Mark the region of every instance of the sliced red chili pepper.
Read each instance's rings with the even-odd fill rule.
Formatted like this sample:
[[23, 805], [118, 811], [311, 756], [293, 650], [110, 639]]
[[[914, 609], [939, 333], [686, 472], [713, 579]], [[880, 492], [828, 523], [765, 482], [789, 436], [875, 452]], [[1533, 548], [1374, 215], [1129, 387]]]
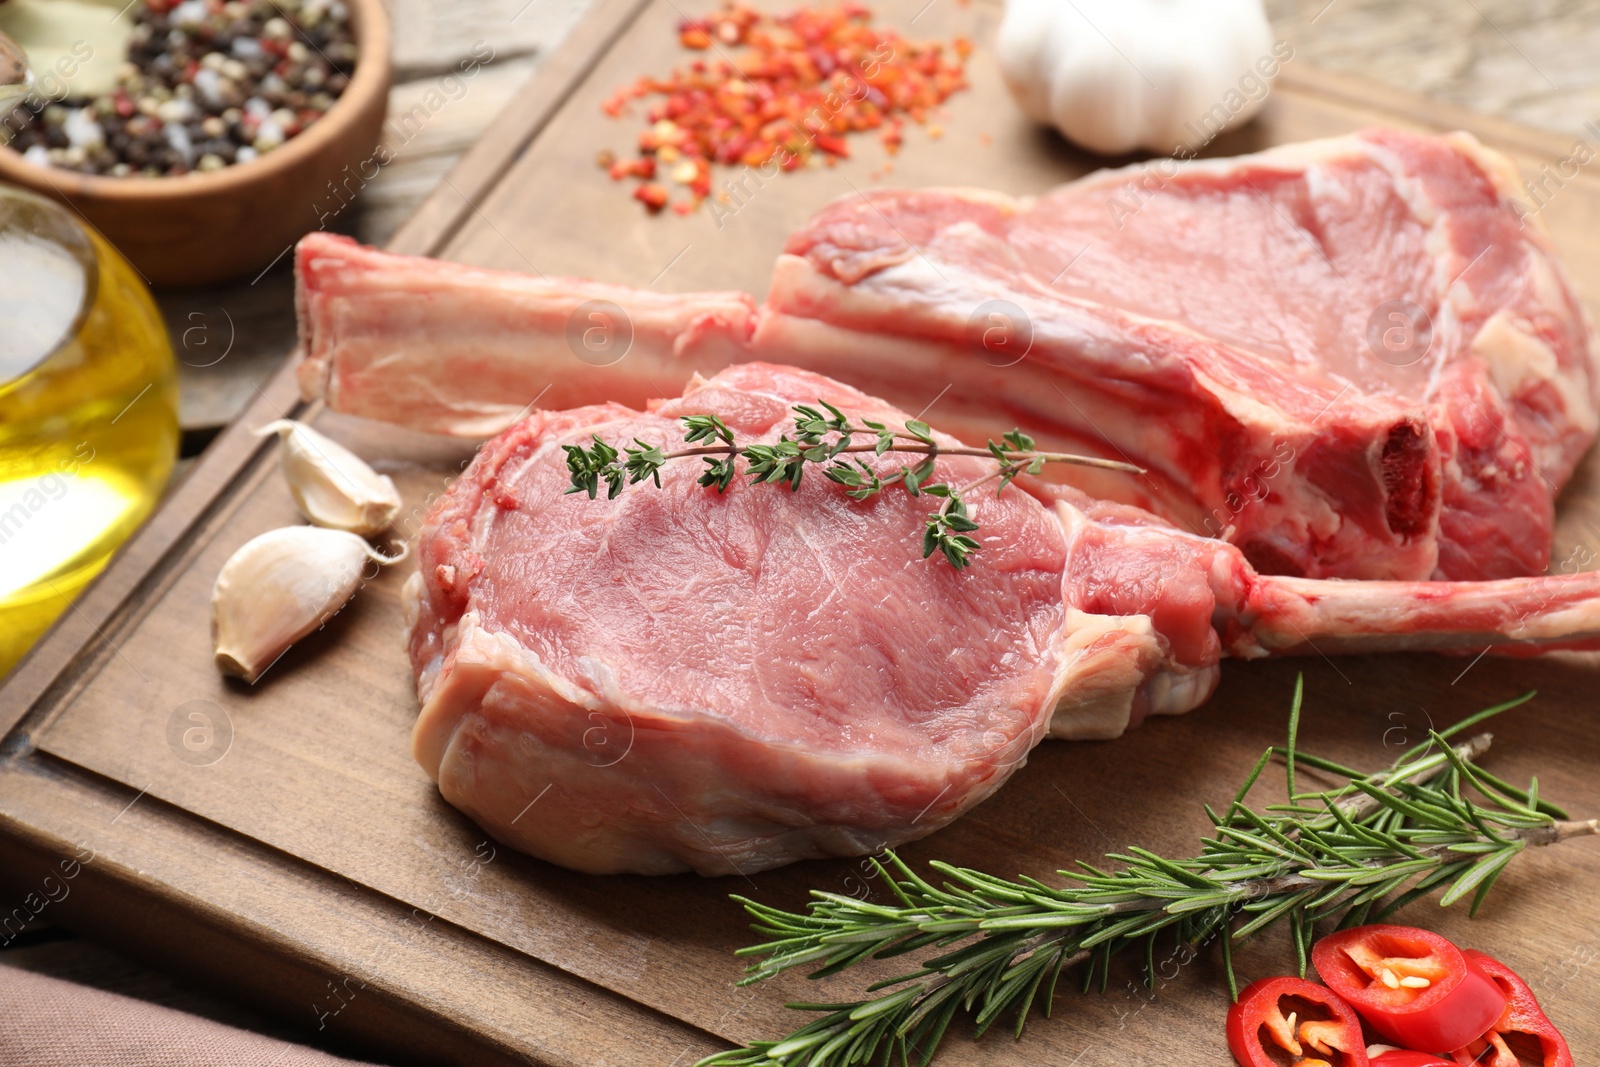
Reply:
[[1287, 1062], [1297, 1067], [1367, 1067], [1368, 1063], [1360, 1022], [1353, 1009], [1328, 989], [1298, 977], [1277, 977], [1258, 980], [1242, 991], [1238, 1001], [1228, 1008], [1226, 1031], [1229, 1046], [1241, 1067], [1280, 1067]]
[[[1546, 1067], [1575, 1067], [1569, 1047], [1555, 1026], [1545, 1015], [1530, 987], [1506, 965], [1485, 954], [1469, 949], [1464, 952], [1466, 958], [1480, 968], [1500, 989], [1507, 1000], [1505, 1009], [1487, 1034], [1452, 1054], [1458, 1064], [1486, 1067], [1521, 1067], [1523, 1060], [1507, 1041], [1508, 1036], [1528, 1054], [1527, 1058]], [[1542, 1059], [1535, 1059], [1534, 1043]]]
[[1332, 990], [1345, 999], [1381, 1036], [1404, 1048], [1446, 1055], [1484, 1035], [1506, 1007], [1506, 997], [1497, 985], [1452, 943], [1438, 934], [1420, 929], [1389, 925], [1371, 925], [1340, 931], [1321, 939], [1313, 948], [1312, 957], [1317, 972]]
[[1435, 1054], [1403, 1049], [1390, 1049], [1370, 1058], [1371, 1067], [1456, 1067], [1455, 1062]]

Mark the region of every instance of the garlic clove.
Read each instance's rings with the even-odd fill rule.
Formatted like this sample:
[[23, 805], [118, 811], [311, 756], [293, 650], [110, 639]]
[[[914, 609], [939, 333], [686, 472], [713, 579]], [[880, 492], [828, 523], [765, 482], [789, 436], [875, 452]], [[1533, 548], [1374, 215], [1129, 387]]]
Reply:
[[215, 663], [221, 672], [254, 683], [292, 644], [324, 624], [345, 605], [365, 581], [376, 575], [376, 568], [366, 574], [369, 562], [380, 566], [398, 562], [406, 556], [404, 547], [398, 556], [384, 556], [355, 533], [312, 526], [294, 526], [272, 530], [249, 541], [231, 556], [217, 576], [212, 599], [212, 625]]
[[401, 506], [401, 498], [392, 480], [376, 471], [350, 450], [301, 422], [284, 419], [261, 426], [256, 435], [279, 434], [281, 466], [291, 492], [305, 517], [315, 525], [370, 536], [387, 530]]

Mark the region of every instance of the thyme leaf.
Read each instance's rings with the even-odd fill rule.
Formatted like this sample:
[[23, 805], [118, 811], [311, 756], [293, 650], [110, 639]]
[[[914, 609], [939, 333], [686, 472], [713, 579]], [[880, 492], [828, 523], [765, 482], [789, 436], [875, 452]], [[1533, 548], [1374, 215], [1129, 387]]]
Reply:
[[[808, 465], [820, 466], [824, 477], [843, 488], [850, 499], [865, 500], [898, 485], [911, 497], [929, 496], [943, 501], [928, 517], [923, 529], [922, 552], [924, 559], [938, 553], [958, 570], [966, 567], [981, 544], [972, 536], [980, 527], [970, 516], [964, 494], [994, 479], [998, 496], [1019, 474], [1038, 475], [1047, 463], [1060, 462], [1141, 473], [1141, 469], [1126, 463], [1065, 453], [1038, 451], [1033, 437], [1014, 429], [982, 448], [939, 445], [927, 423], [908, 419], [898, 431], [881, 422], [866, 419], [857, 424], [835, 406], [819, 398], [816, 405], [793, 406], [793, 435], [783, 434], [776, 443], [739, 443], [732, 429], [714, 413], [682, 416], [684, 448], [671, 451], [639, 439], [621, 450], [594, 434], [592, 446], [564, 445], [571, 484], [566, 493], [585, 493], [594, 500], [603, 482], [609, 500], [618, 496], [625, 486], [647, 481], [661, 488], [660, 469], [671, 461], [697, 456], [706, 464], [697, 484], [723, 493], [742, 473], [754, 485], [786, 485], [791, 491], [799, 489]], [[986, 456], [995, 460], [998, 468], [988, 476], [958, 487], [934, 480], [939, 455]], [[923, 457], [884, 475], [857, 454], [881, 457], [892, 452]]]

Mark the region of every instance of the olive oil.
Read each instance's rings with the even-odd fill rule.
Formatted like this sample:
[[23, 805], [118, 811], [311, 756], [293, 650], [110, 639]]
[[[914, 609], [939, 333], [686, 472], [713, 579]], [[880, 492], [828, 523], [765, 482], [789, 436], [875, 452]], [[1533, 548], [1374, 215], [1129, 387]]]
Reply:
[[65, 609], [160, 500], [177, 455], [178, 422], [175, 360], [161, 317], [140, 278], [118, 253], [65, 209], [21, 190], [0, 186], [0, 675], [7, 671]]

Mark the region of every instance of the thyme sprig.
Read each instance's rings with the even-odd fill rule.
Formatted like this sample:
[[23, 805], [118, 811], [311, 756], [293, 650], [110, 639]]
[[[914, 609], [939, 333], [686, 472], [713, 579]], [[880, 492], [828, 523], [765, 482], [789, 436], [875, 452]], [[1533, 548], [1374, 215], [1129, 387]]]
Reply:
[[[792, 490], [799, 489], [807, 464], [821, 465], [824, 476], [842, 487], [852, 499], [864, 500], [899, 484], [911, 497], [928, 496], [943, 501], [925, 520], [922, 545], [924, 559], [939, 551], [957, 570], [965, 567], [980, 544], [970, 535], [980, 528], [969, 514], [964, 494], [995, 480], [997, 496], [1020, 474], [1039, 474], [1046, 463], [1058, 462], [1143, 473], [1132, 464], [1072, 454], [1037, 450], [1033, 438], [1015, 429], [981, 447], [939, 445], [927, 423], [912, 418], [898, 430], [872, 419], [853, 422], [835, 406], [819, 399], [819, 407], [794, 405], [793, 437], [783, 433], [777, 442], [740, 444], [724, 421], [712, 413], [681, 417], [686, 447], [669, 452], [640, 438], [621, 450], [594, 434], [592, 446], [564, 445], [571, 481], [568, 493], [586, 493], [593, 500], [604, 483], [609, 499], [618, 496], [626, 486], [649, 480], [659, 489], [661, 467], [674, 460], [699, 456], [706, 466], [697, 483], [724, 493], [740, 473], [739, 460], [752, 484], [785, 484]], [[988, 456], [998, 463], [995, 472], [958, 487], [932, 480], [939, 455]], [[885, 474], [859, 457], [867, 453], [920, 455], [924, 458]]]
[[[937, 886], [890, 851], [871, 865], [894, 898], [885, 904], [817, 890], [803, 914], [735, 897], [756, 921], [752, 928], [768, 940], [740, 951], [755, 957], [742, 984], [758, 982], [795, 968], [812, 968], [813, 979], [835, 974], [867, 961], [932, 950], [906, 973], [868, 986], [867, 996], [850, 1002], [790, 1004], [819, 1016], [781, 1040], [762, 1041], [707, 1057], [697, 1067], [832, 1067], [849, 1064], [929, 1063], [957, 1012], [971, 1017], [978, 1036], [1005, 1016], [1019, 1038], [1036, 1004], [1048, 1017], [1062, 970], [1083, 963], [1082, 987], [1106, 989], [1113, 957], [1134, 951], [1142, 961], [1146, 983], [1154, 988], [1159, 940], [1191, 955], [1217, 939], [1235, 998], [1232, 946], [1272, 926], [1287, 923], [1303, 975], [1315, 924], [1332, 919], [1342, 926], [1381, 920], [1417, 898], [1442, 889], [1441, 906], [1469, 896], [1475, 914], [1500, 874], [1522, 850], [1600, 831], [1600, 820], [1568, 821], [1565, 812], [1539, 797], [1537, 779], [1522, 791], [1476, 765], [1492, 738], [1483, 732], [1457, 744], [1450, 739], [1534, 695], [1485, 710], [1444, 731], [1430, 731], [1430, 739], [1381, 772], [1364, 773], [1296, 749], [1302, 690], [1297, 682], [1286, 745], [1266, 750], [1222, 815], [1205, 806], [1214, 830], [1193, 858], [1171, 861], [1141, 847], [1110, 855], [1115, 871], [1079, 862], [1080, 871], [1058, 871], [1069, 884], [1060, 886], [1024, 876], [1014, 881], [939, 862], [929, 864], [942, 880]], [[1245, 801], [1271, 760], [1286, 764], [1290, 802], [1251, 809]], [[1315, 792], [1297, 792], [1296, 770], [1305, 768], [1346, 779], [1346, 784]]]

